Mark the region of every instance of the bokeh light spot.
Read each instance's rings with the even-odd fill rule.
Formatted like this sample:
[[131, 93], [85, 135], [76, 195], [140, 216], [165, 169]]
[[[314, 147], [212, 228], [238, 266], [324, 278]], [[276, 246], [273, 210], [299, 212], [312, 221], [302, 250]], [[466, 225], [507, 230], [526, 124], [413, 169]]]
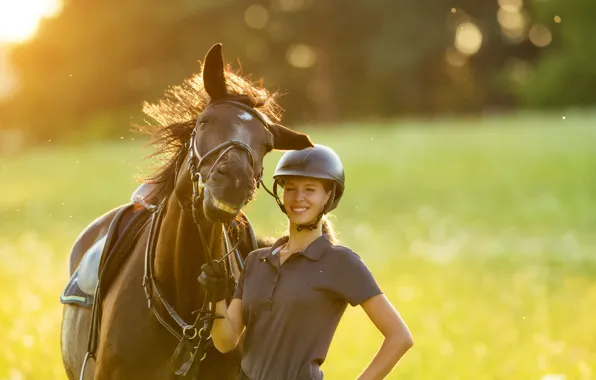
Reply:
[[309, 46], [305, 44], [297, 44], [289, 47], [286, 53], [286, 58], [289, 63], [293, 66], [299, 68], [307, 68], [311, 67], [315, 64], [316, 60], [316, 52]]
[[519, 10], [512, 10], [512, 8], [500, 8], [497, 13], [497, 20], [501, 27], [502, 33], [503, 35], [513, 42], [520, 42], [524, 40], [526, 36], [526, 18], [523, 12]]
[[464, 66], [467, 60], [467, 56], [463, 54], [459, 51], [455, 49], [451, 48], [446, 51], [445, 59], [446, 58], [447, 63], [451, 65], [451, 66], [458, 67]]
[[477, 53], [481, 46], [483, 37], [481, 31], [474, 23], [470, 22], [464, 22], [458, 26], [456, 30], [455, 41], [455, 46], [458, 51], [463, 54], [468, 55], [473, 55]]
[[540, 47], [545, 47], [549, 45], [552, 41], [552, 34], [550, 30], [546, 26], [539, 24], [534, 24], [530, 30], [528, 36], [530, 40], [535, 46]]
[[295, 12], [301, 10], [304, 6], [304, 0], [278, 0], [278, 4], [281, 10], [287, 12]]
[[509, 30], [519, 30], [524, 28], [525, 23], [524, 18], [522, 13], [518, 11], [509, 11], [501, 7], [497, 13], [497, 19], [502, 28]]
[[509, 12], [520, 12], [523, 6], [523, 1], [521, 0], [498, 0], [498, 3], [501, 9], [502, 9]]
[[261, 29], [266, 26], [269, 19], [269, 13], [266, 8], [260, 5], [252, 5], [246, 9], [244, 17], [247, 25], [252, 28], [257, 29]]

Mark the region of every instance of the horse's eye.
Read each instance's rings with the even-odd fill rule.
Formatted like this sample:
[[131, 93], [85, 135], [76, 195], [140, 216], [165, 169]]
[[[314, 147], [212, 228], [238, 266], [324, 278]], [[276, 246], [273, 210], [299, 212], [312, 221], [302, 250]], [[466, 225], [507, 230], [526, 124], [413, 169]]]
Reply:
[[199, 124], [199, 128], [204, 128], [208, 126], [208, 121], [204, 120], [202, 121], [200, 121]]

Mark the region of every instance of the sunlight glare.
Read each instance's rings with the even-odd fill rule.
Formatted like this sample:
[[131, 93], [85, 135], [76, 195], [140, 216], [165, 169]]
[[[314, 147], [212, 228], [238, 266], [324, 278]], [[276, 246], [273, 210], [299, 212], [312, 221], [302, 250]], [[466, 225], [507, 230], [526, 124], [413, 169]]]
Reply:
[[24, 41], [34, 36], [41, 19], [55, 16], [61, 9], [61, 0], [31, 0], [9, 1], [2, 0], [0, 3], [0, 42], [16, 43]]

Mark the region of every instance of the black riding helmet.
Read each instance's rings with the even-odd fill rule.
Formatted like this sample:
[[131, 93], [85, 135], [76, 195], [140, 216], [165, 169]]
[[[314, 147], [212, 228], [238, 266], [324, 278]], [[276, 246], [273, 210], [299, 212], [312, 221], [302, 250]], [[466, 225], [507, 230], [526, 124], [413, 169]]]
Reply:
[[279, 161], [273, 175], [274, 180], [273, 193], [282, 211], [286, 213], [285, 207], [279, 199], [277, 192], [277, 187], [285, 176], [290, 176], [307, 177], [323, 179], [332, 181], [333, 184], [331, 197], [316, 221], [310, 225], [302, 226], [303, 228], [314, 229], [323, 215], [328, 213], [336, 208], [343, 195], [345, 188], [345, 177], [343, 165], [338, 155], [330, 148], [316, 143], [313, 148], [307, 148], [300, 150], [289, 151], [284, 154]]

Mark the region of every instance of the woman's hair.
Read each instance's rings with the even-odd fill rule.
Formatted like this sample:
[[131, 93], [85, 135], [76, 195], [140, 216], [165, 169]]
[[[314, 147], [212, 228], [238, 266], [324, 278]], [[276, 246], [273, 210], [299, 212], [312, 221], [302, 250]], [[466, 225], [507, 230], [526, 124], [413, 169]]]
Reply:
[[323, 215], [321, 220], [322, 224], [322, 232], [329, 235], [331, 243], [335, 244], [339, 244], [339, 240], [336, 234], [335, 229], [333, 223], [328, 219], [326, 215]]
[[[330, 238], [330, 241], [334, 244], [338, 244], [339, 240], [336, 234], [335, 229], [333, 224], [326, 215], [323, 215], [321, 220], [322, 222], [322, 232], [328, 234]], [[333, 182], [329, 180], [320, 180], [323, 184], [325, 191], [330, 192], [333, 188]]]

